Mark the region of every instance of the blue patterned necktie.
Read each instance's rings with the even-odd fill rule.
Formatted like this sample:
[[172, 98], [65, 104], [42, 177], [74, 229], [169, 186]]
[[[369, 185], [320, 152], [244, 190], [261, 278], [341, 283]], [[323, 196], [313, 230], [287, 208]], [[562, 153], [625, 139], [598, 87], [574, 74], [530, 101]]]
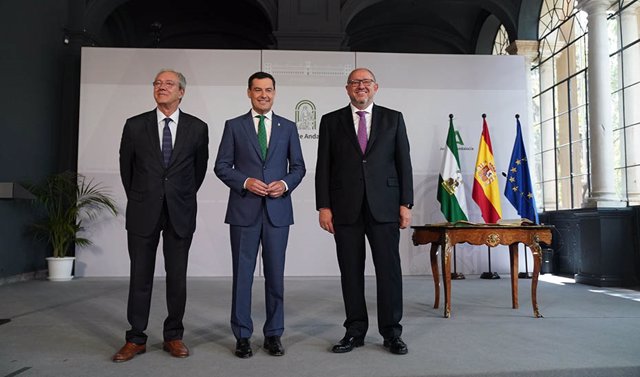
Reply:
[[367, 144], [367, 137], [366, 120], [365, 115], [368, 113], [365, 111], [356, 111], [356, 113], [359, 117], [357, 136], [360, 147], [363, 153], [365, 152]]
[[164, 119], [165, 124], [163, 129], [162, 150], [163, 157], [164, 163], [165, 168], [168, 167], [170, 160], [172, 152], [173, 147], [172, 146], [172, 138], [171, 131], [169, 127], [169, 124], [171, 120], [169, 117]]

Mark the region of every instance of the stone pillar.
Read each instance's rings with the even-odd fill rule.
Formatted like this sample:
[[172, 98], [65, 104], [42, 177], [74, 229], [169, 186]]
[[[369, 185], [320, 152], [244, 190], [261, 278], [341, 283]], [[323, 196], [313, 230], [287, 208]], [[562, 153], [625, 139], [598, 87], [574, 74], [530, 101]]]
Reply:
[[[640, 9], [640, 3], [636, 2], [627, 7], [621, 14], [622, 38], [622, 42], [623, 46], [636, 41], [639, 37], [639, 30], [638, 9]], [[628, 86], [639, 81], [640, 81], [640, 51], [635, 47], [631, 47], [623, 51], [623, 62], [624, 66], [623, 77], [624, 86]], [[640, 97], [638, 89], [625, 90], [624, 97], [624, 119], [626, 125], [635, 123], [640, 121], [640, 110], [637, 105], [640, 103]], [[640, 162], [640, 126], [635, 126], [626, 130], [626, 145], [627, 160], [631, 165]], [[636, 203], [640, 203], [640, 169], [636, 168], [631, 168], [627, 172], [628, 198], [629, 202]]]
[[309, 50], [340, 51], [345, 34], [341, 25], [340, 0], [278, 0], [278, 25], [274, 35], [277, 41], [277, 48], [281, 50]]
[[613, 161], [613, 143], [611, 97], [609, 66], [607, 21], [606, 12], [613, 0], [578, 0], [578, 8], [587, 12], [588, 16], [588, 83], [590, 148], [591, 170], [591, 195], [584, 204], [585, 207], [594, 208], [619, 207], [624, 206], [623, 202], [616, 196], [614, 183], [615, 179]]
[[[533, 93], [531, 83], [531, 70], [533, 62], [538, 58], [539, 50], [538, 52], [539, 44], [538, 40], [515, 40], [506, 48], [506, 52], [511, 55], [519, 55], [524, 56], [525, 60], [526, 84], [526, 90], [528, 102], [527, 114], [521, 114], [525, 143], [528, 145], [532, 145], [531, 140], [532, 135], [530, 131], [533, 124]], [[537, 169], [532, 173], [537, 176]], [[540, 182], [542, 177], [536, 177]], [[543, 198], [536, 198], [537, 200], [541, 200]], [[530, 147], [528, 151], [532, 151]]]
[[[524, 140], [527, 145], [532, 145], [531, 140], [531, 127], [533, 124], [533, 94], [531, 82], [531, 73], [532, 63], [537, 59], [539, 52], [538, 53], [539, 42], [536, 40], [515, 40], [506, 48], [506, 52], [511, 55], [520, 55], [524, 57], [526, 80], [527, 114], [521, 114], [521, 118], [527, 122], [523, 126]], [[530, 264], [525, 264], [524, 266], [533, 265], [533, 256], [528, 254], [525, 248], [524, 256]], [[531, 148], [528, 148], [529, 152], [529, 156], [531, 156]], [[520, 271], [523, 267], [519, 267]], [[520, 263], [523, 264], [522, 260]]]
[[628, 241], [634, 238], [631, 223], [630, 208], [615, 209], [606, 207], [624, 207], [625, 203], [616, 196], [614, 183], [615, 177], [613, 165], [613, 143], [609, 48], [608, 49], [607, 11], [613, 0], [578, 0], [578, 7], [588, 13], [588, 73], [590, 150], [591, 166], [591, 194], [585, 205], [585, 209], [576, 212], [580, 231], [579, 268], [574, 280], [579, 283], [601, 286], [621, 286], [624, 281], [624, 266], [629, 262], [625, 254], [630, 249]]
[[[533, 96], [531, 85], [530, 74], [533, 62], [537, 59], [538, 55], [539, 42], [536, 40], [515, 40], [506, 48], [506, 52], [511, 55], [520, 55], [525, 57], [525, 68], [527, 77], [526, 84], [526, 89], [528, 98], [531, 99]], [[532, 101], [529, 101], [528, 113], [525, 119], [527, 119], [529, 125], [533, 124], [532, 120], [533, 118], [532, 106]]]

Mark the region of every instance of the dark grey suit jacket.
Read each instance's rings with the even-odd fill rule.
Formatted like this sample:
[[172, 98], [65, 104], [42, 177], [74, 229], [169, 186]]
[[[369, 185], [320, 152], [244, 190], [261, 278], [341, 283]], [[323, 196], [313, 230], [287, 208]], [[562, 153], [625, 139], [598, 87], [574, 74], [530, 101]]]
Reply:
[[120, 145], [120, 175], [128, 199], [126, 213], [126, 229], [130, 232], [143, 236], [151, 235], [156, 228], [165, 198], [170, 220], [177, 234], [183, 237], [191, 236], [195, 230], [197, 209], [196, 194], [204, 179], [207, 168], [208, 154], [208, 128], [206, 123], [191, 115], [180, 111], [172, 156], [168, 168], [164, 167], [159, 138], [156, 109], [128, 119], [125, 124]]

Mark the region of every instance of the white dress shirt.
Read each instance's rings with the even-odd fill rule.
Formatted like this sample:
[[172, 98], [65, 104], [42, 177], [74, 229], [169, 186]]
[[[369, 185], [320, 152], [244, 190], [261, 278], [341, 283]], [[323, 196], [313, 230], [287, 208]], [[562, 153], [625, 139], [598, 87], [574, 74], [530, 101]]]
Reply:
[[[172, 144], [172, 149], [175, 145], [175, 142], [178, 123], [179, 115], [179, 109], [178, 109], [168, 117], [172, 120], [169, 123], [169, 127], [171, 132]], [[165, 124], [164, 119], [167, 118], [160, 110], [156, 108], [158, 131], [160, 145], [162, 149], [163, 141], [163, 132]]]
[[364, 111], [366, 112], [365, 116], [367, 133], [367, 140], [369, 139], [371, 132], [372, 116], [372, 112], [373, 102], [368, 107], [363, 110], [357, 108], [351, 104], [350, 105], [352, 112], [355, 132], [358, 133], [359, 123], [360, 116], [355, 112], [360, 111]]

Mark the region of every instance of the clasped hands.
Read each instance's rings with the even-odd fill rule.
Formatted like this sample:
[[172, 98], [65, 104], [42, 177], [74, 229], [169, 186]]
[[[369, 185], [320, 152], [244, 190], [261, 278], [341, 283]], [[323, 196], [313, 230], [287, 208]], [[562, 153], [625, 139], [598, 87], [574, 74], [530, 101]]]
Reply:
[[286, 187], [283, 181], [280, 180], [271, 182], [272, 183], [267, 184], [258, 179], [254, 178], [248, 178], [246, 184], [246, 189], [251, 192], [259, 196], [263, 197], [268, 196], [274, 198], [282, 196], [286, 190]]

